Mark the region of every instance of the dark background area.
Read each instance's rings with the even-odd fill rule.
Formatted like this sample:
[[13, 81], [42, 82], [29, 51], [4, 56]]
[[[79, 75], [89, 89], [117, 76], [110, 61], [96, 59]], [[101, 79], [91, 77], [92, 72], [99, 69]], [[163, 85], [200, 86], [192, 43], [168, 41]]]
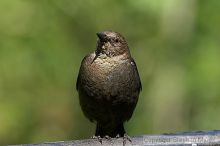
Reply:
[[140, 95], [139, 102], [131, 120], [125, 125], [129, 135], [155, 134], [164, 133], [197, 130], [207, 130], [220, 129], [220, 44], [220, 0], [131, 0], [123, 1], [113, 0], [109, 1], [95, 0], [0, 0], [0, 145], [8, 144], [31, 143], [89, 138], [94, 134], [95, 126], [86, 119], [81, 111], [75, 86], [78, 72], [82, 58], [87, 54], [95, 50], [97, 37], [96, 32], [107, 30], [117, 31], [124, 35], [128, 42], [133, 57], [136, 61], [142, 81], [142, 91]]

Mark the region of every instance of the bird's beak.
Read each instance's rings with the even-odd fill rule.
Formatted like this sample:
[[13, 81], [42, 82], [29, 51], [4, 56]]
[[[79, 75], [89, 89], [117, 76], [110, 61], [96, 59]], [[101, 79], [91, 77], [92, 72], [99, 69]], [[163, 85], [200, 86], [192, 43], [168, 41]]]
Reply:
[[105, 41], [106, 39], [106, 34], [102, 32], [98, 33], [96, 33], [98, 37], [101, 41]]

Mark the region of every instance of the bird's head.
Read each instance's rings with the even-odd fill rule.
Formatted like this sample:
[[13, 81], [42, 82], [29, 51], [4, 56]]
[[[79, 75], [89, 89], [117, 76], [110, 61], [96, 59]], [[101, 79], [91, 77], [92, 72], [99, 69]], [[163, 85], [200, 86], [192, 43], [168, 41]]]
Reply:
[[127, 43], [125, 39], [120, 33], [111, 31], [106, 31], [98, 33], [97, 32], [98, 39], [97, 43], [97, 47], [96, 51], [97, 55], [101, 54], [105, 54], [108, 57], [112, 57], [125, 54], [126, 55], [130, 56], [129, 48], [128, 47]]

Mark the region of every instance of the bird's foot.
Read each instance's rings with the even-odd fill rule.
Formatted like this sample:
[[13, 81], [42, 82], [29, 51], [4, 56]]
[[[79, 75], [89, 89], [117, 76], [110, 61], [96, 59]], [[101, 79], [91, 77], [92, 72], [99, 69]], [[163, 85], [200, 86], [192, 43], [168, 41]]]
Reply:
[[120, 135], [118, 134], [117, 133], [116, 138], [120, 138]]
[[111, 140], [111, 137], [107, 135], [104, 137], [104, 138], [108, 140]]
[[102, 140], [101, 136], [95, 136], [95, 135], [90, 138], [95, 139], [97, 139], [102, 145]]
[[132, 141], [130, 137], [131, 136], [129, 136], [125, 133], [123, 137], [123, 146], [125, 146], [126, 142], [127, 139], [131, 144]]

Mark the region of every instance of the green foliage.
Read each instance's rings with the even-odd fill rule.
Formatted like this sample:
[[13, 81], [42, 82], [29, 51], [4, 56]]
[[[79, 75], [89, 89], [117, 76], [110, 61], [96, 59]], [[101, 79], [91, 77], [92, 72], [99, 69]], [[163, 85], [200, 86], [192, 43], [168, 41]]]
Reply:
[[96, 44], [96, 33], [105, 30], [113, 30], [122, 33], [126, 38], [129, 44], [131, 52], [137, 63], [142, 81], [143, 87], [136, 110], [132, 118], [126, 125], [127, 132], [132, 135], [175, 132], [180, 131], [220, 129], [220, 119], [219, 115], [220, 109], [220, 56], [220, 43], [219, 39], [220, 29], [220, 21], [219, 17], [220, 1], [216, 0], [205, 1], [187, 0], [182, 1], [168, 0], [137, 0], [119, 1], [65, 0], [61, 1], [55, 0], [18, 0], [14, 1], [0, 0], [0, 7], [0, 134], [0, 145], [26, 143], [36, 143], [48, 141], [67, 140], [83, 138], [87, 138], [93, 135], [95, 125], [90, 123], [82, 114], [79, 104], [75, 84], [81, 60], [87, 54], [95, 50]]

